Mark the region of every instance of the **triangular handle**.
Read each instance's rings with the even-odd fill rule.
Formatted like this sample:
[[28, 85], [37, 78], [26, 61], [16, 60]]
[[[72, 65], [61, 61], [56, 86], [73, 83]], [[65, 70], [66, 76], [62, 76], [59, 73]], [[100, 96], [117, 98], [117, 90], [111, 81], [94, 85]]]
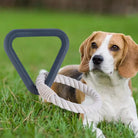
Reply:
[[52, 84], [62, 63], [67, 52], [69, 47], [69, 40], [66, 34], [62, 31], [58, 29], [16, 29], [18, 30], [13, 30], [6, 35], [4, 42], [4, 48], [9, 58], [16, 69], [18, 73], [23, 81], [28, 90], [32, 93], [37, 95], [39, 94], [37, 90], [35, 85], [31, 79], [29, 75], [22, 64], [15, 52], [12, 46], [12, 44], [13, 40], [17, 37], [32, 37], [49, 36], [54, 36], [59, 37], [62, 43], [61, 47], [57, 56], [54, 62], [47, 78], [44, 83], [50, 87]]

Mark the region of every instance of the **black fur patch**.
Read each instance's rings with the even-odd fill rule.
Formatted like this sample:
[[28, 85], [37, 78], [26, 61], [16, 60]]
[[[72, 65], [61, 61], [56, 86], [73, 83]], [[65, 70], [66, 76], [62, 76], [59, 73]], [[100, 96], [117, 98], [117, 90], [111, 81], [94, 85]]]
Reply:
[[[78, 103], [77, 102], [76, 97], [76, 89], [72, 87], [66, 85], [60, 84], [59, 88], [60, 86], [59, 90], [60, 90], [57, 94], [61, 97], [72, 102]], [[73, 78], [79, 81], [80, 81], [82, 77], [82, 73], [81, 73], [77, 70], [72, 70], [64, 74], [63, 75]]]

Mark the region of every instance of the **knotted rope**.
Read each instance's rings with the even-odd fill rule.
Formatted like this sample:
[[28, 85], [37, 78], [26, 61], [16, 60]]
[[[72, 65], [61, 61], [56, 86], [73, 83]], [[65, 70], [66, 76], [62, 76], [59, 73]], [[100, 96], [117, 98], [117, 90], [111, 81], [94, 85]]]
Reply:
[[101, 99], [99, 94], [94, 90], [90, 87], [85, 84], [84, 84], [81, 82], [76, 80], [69, 77], [68, 77], [61, 75], [58, 74], [54, 82], [65, 84], [74, 88], [78, 89], [88, 95], [91, 96], [94, 102], [92, 105], [86, 105], [74, 103], [71, 102], [59, 97], [53, 90], [44, 83], [47, 76], [48, 76], [48, 72], [44, 71], [41, 71], [38, 76], [36, 80], [36, 86], [40, 95], [42, 99], [44, 99], [48, 102], [53, 103], [55, 105], [59, 106], [61, 108], [77, 113], [85, 113], [98, 111], [101, 106]]

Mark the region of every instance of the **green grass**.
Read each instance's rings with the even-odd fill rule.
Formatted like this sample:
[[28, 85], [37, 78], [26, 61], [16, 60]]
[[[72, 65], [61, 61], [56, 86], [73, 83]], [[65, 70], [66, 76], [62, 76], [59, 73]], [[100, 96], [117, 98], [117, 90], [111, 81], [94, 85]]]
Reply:
[[[66, 32], [69, 38], [70, 42], [70, 48], [64, 61], [62, 66], [70, 64], [80, 64], [80, 56], [78, 51], [80, 43], [94, 31], [99, 30], [113, 32], [121, 32], [132, 36], [134, 40], [138, 43], [137, 37], [138, 35], [138, 20], [137, 15], [129, 16], [123, 16], [99, 15], [83, 13], [72, 13], [51, 11], [19, 9], [15, 10], [11, 9], [0, 9], [0, 43], [1, 47], [0, 52], [0, 137], [37, 137], [35, 138], [44, 137], [48, 137], [50, 138], [55, 137], [59, 138], [66, 137], [95, 137], [95, 134], [91, 132], [91, 128], [83, 128], [81, 120], [78, 119], [78, 115], [59, 108], [55, 106], [43, 103], [38, 99], [38, 96], [33, 95], [29, 92], [28, 92], [20, 78], [6, 55], [3, 49], [3, 42], [5, 37], [7, 33], [13, 29], [36, 28], [58, 28]], [[49, 70], [53, 62], [60, 47], [61, 43], [57, 38], [51, 37], [53, 38], [20, 38], [16, 39], [13, 43], [15, 50], [31, 76], [34, 82], [36, 78], [39, 70], [43, 68]], [[130, 130], [121, 123], [109, 123], [103, 122], [98, 125], [103, 131], [106, 137], [109, 138], [113, 137], [114, 138], [133, 138], [134, 136], [131, 130]], [[138, 87], [137, 85], [138, 81], [138, 77], [133, 78], [133, 87], [134, 91], [133, 94], [138, 108]]]

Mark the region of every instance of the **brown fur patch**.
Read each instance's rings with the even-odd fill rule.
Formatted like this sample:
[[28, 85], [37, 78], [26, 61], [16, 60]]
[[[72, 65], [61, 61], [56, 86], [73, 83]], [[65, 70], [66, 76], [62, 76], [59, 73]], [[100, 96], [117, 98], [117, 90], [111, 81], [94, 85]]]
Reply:
[[[51, 87], [57, 94], [59, 96], [63, 98], [72, 102], [78, 103], [77, 99], [76, 98], [76, 89], [73, 88], [69, 86], [58, 83], [53, 83], [52, 87]], [[65, 66], [64, 68], [60, 69], [62, 70], [58, 73], [75, 79], [80, 79], [78, 78], [82, 75], [81, 74], [78, 70], [78, 67], [80, 66], [76, 65], [67, 65], [69, 66]]]
[[[85, 99], [85, 95], [82, 91], [78, 90], [76, 90], [76, 98], [78, 103], [81, 104]], [[81, 82], [85, 84], [87, 83], [82, 79]]]
[[123, 60], [122, 60], [120, 65], [119, 66], [118, 70], [120, 75], [123, 77], [127, 78], [131, 78], [135, 76], [138, 71], [138, 45], [134, 42], [130, 36], [123, 36], [123, 38], [125, 42], [126, 49], [127, 49], [124, 56]]

